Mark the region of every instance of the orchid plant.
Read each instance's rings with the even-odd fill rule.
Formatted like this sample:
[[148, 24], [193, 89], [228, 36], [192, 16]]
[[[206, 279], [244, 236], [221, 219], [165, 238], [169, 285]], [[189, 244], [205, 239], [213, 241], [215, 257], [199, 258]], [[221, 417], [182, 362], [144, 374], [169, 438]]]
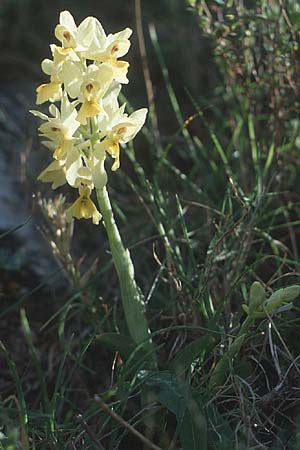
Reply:
[[[112, 170], [117, 170], [120, 165], [120, 147], [133, 139], [143, 126], [147, 113], [147, 108], [140, 109], [129, 115], [125, 112], [125, 105], [119, 105], [118, 98], [122, 84], [128, 83], [127, 74], [129, 63], [120, 59], [129, 51], [132, 30], [128, 28], [115, 34], [106, 34], [100, 22], [95, 17], [87, 17], [77, 26], [70, 12], [64, 11], [60, 13], [59, 23], [55, 29], [55, 35], [61, 45], [50, 44], [52, 59], [44, 59], [41, 65], [43, 72], [50, 77], [49, 82], [38, 86], [36, 104], [50, 101], [49, 116], [37, 110], [30, 111], [44, 122], [39, 128], [43, 145], [52, 152], [53, 161], [41, 172], [38, 179], [44, 182], [51, 182], [53, 190], [67, 183], [70, 187], [78, 190], [79, 196], [65, 212], [67, 220], [78, 219], [92, 219], [93, 224], [99, 224], [102, 217], [109, 240], [113, 258], [119, 279], [124, 312], [130, 333], [136, 344], [146, 345], [153, 361], [154, 353], [144, 309], [143, 296], [135, 281], [133, 264], [128, 250], [123, 245], [115, 220], [106, 188], [107, 178], [105, 163], [107, 153], [113, 159]], [[94, 188], [97, 193], [99, 209], [91, 198]], [[60, 108], [54, 104], [60, 102]]]

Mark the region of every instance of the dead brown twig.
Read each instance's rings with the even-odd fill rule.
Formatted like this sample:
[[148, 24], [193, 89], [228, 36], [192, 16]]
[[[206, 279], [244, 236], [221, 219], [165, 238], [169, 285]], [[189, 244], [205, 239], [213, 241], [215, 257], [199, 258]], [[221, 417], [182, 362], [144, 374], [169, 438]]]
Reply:
[[163, 450], [148, 439], [120, 416], [116, 413], [98, 396], [95, 399], [97, 403], [99, 403], [101, 407], [105, 414], [109, 415], [111, 417], [117, 422], [119, 423], [131, 433], [134, 435], [141, 441], [150, 448], [154, 450]]

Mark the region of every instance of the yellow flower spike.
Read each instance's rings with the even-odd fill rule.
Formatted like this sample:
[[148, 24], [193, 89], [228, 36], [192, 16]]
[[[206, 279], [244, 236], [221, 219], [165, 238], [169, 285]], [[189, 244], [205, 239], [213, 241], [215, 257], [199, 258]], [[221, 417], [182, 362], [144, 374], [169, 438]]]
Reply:
[[36, 88], [37, 97], [36, 102], [36, 104], [41, 104], [49, 100], [54, 101], [60, 100], [62, 95], [61, 84], [62, 83], [56, 82], [51, 82], [46, 84], [42, 84]]
[[86, 18], [78, 27], [70, 12], [62, 11], [54, 33], [61, 45], [50, 44], [52, 59], [44, 59], [41, 65], [43, 72], [50, 77], [49, 83], [40, 85], [37, 89], [37, 103], [41, 104], [48, 100], [52, 101], [61, 100], [60, 108], [52, 103], [49, 108], [50, 116], [38, 111], [31, 112], [44, 121], [39, 128], [45, 146], [52, 151], [53, 161], [39, 176], [40, 181], [51, 182], [53, 189], [66, 183], [71, 187], [79, 189], [79, 197], [68, 209], [67, 214], [69, 218], [91, 218], [94, 223], [99, 223], [101, 216], [91, 198], [91, 192], [95, 187], [98, 191], [104, 188], [107, 182], [107, 176], [105, 168], [105, 158], [108, 152], [113, 159], [112, 170], [117, 170], [120, 165], [120, 147], [133, 139], [145, 121], [147, 110], [141, 109], [128, 116], [125, 110], [125, 105], [120, 106], [118, 100], [122, 83], [127, 83], [128, 62], [119, 60], [129, 51], [132, 30], [128, 28], [118, 33], [106, 35], [99, 21], [92, 17]]

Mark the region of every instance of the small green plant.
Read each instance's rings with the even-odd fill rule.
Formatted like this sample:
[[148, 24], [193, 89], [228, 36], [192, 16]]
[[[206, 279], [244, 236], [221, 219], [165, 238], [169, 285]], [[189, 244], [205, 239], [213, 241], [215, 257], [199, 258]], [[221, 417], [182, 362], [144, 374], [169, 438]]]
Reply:
[[264, 318], [291, 307], [291, 302], [300, 296], [300, 286], [298, 285], [291, 286], [277, 290], [266, 300], [266, 295], [265, 290], [259, 282], [254, 282], [250, 288], [249, 305], [241, 305], [247, 314], [247, 318], [242, 323], [238, 333], [234, 338], [228, 349], [213, 369], [210, 379], [210, 388], [213, 389], [222, 385], [227, 374], [226, 373], [233, 361], [238, 355], [246, 339], [248, 339], [251, 335], [250, 327], [252, 326], [257, 318]]

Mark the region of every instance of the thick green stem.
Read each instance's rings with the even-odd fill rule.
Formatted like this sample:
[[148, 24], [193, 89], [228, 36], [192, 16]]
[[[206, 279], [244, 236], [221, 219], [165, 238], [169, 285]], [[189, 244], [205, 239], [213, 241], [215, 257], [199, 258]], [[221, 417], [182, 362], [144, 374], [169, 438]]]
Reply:
[[120, 285], [122, 302], [125, 316], [129, 331], [131, 336], [137, 345], [144, 343], [144, 348], [148, 351], [152, 353], [152, 359], [155, 358], [154, 351], [154, 347], [150, 339], [150, 332], [145, 314], [145, 308], [143, 295], [136, 283], [134, 273], [134, 268], [129, 251], [123, 245], [119, 231], [115, 221], [111, 205], [106, 187], [97, 190], [97, 196], [98, 202], [108, 237], [113, 259], [118, 276]]

